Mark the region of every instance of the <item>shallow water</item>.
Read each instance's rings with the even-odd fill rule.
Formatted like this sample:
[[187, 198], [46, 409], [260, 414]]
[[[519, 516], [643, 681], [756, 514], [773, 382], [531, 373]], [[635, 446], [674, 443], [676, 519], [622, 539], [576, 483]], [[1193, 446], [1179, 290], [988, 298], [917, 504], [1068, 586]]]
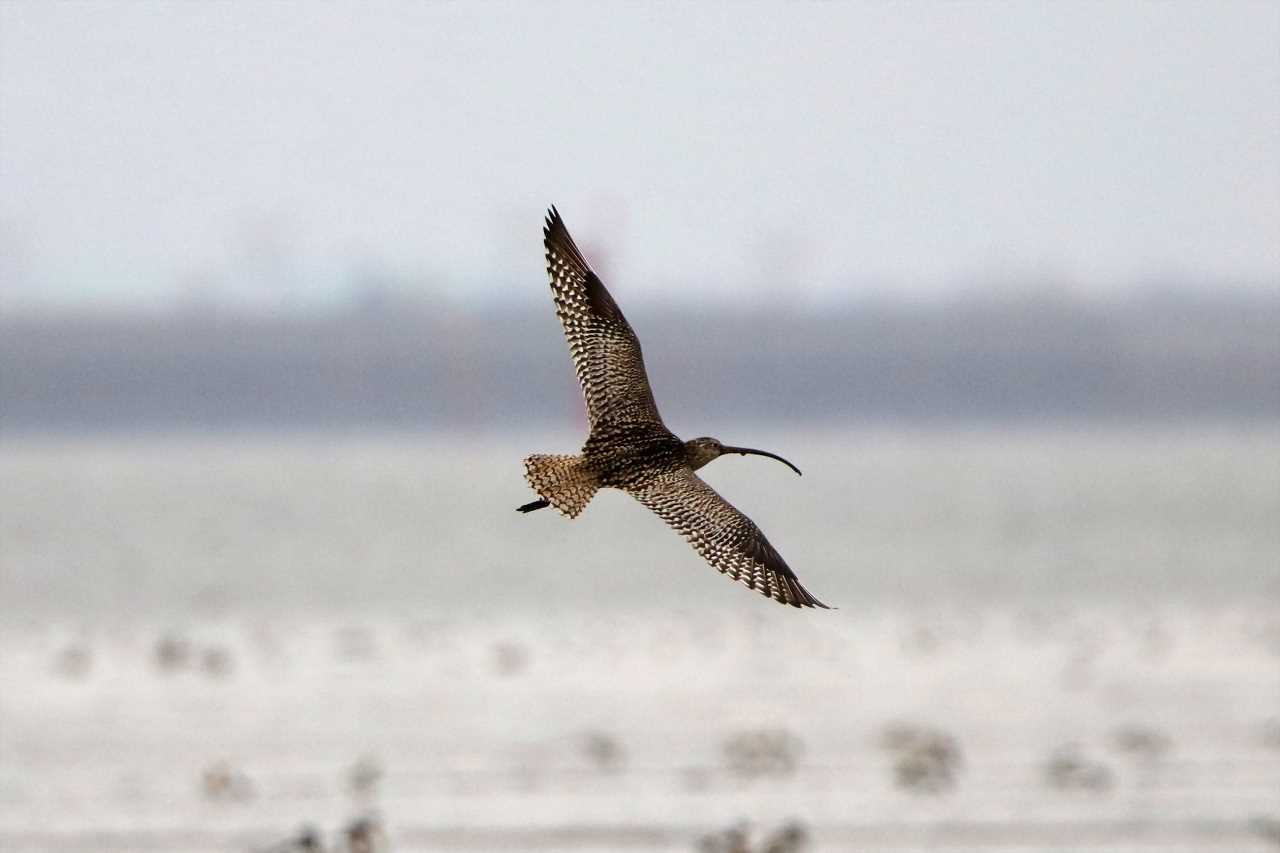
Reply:
[[[519, 460], [532, 451], [573, 451], [577, 436], [551, 435], [525, 438], [335, 437], [156, 438], [132, 441], [10, 441], [0, 445], [1, 596], [15, 611], [65, 616], [324, 608], [451, 612], [590, 607], [663, 609], [696, 601], [745, 613], [759, 610], [754, 595], [714, 575], [657, 519], [621, 492], [602, 491], [580, 518], [570, 523], [549, 509], [523, 517], [513, 509], [531, 498]], [[1129, 430], [750, 432], [738, 438], [788, 456], [806, 472], [801, 479], [776, 461], [728, 456], [700, 473], [758, 523], [812, 591], [844, 609], [882, 601], [965, 600], [1238, 600], [1280, 600], [1280, 429], [1157, 431]]]
[[817, 850], [1266, 850], [1280, 812], [1280, 530], [1280, 437], [1259, 431], [777, 434], [750, 439], [799, 463], [804, 479], [767, 460], [724, 459], [706, 477], [758, 520], [811, 589], [842, 608], [830, 613], [794, 612], [723, 580], [625, 495], [605, 494], [572, 524], [547, 511], [522, 517], [521, 454], [572, 448], [569, 436], [499, 441], [320, 437], [6, 443], [0, 450], [0, 597], [0, 846], [3, 850], [251, 850], [286, 836], [306, 821], [331, 832], [357, 813], [380, 813], [395, 850], [695, 850], [699, 837], [746, 819], [760, 835], [798, 819]]

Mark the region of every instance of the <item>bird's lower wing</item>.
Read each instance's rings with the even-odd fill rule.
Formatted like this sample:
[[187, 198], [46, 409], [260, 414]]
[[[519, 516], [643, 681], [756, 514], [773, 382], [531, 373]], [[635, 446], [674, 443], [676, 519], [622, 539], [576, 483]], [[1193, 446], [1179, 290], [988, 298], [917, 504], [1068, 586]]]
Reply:
[[700, 555], [717, 570], [781, 603], [797, 607], [827, 607], [804, 588], [794, 573], [753, 522], [725, 500], [690, 469], [685, 467], [650, 481], [643, 487], [629, 490], [632, 495], [686, 538]]
[[547, 269], [558, 316], [565, 332], [592, 426], [600, 421], [662, 423], [648, 379], [638, 338], [604, 285], [591, 269], [574, 242], [554, 206], [548, 214], [544, 230]]

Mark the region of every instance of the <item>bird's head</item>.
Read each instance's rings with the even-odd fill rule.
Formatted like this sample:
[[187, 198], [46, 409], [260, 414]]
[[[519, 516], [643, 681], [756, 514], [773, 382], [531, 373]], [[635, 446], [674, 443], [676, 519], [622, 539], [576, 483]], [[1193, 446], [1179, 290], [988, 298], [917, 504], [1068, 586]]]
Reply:
[[709, 437], [701, 437], [685, 442], [686, 457], [691, 468], [696, 470], [724, 454], [755, 455], [763, 456], [777, 460], [785, 464], [797, 473], [802, 474], [798, 468], [782, 457], [772, 453], [755, 449], [725, 445], [715, 438]]

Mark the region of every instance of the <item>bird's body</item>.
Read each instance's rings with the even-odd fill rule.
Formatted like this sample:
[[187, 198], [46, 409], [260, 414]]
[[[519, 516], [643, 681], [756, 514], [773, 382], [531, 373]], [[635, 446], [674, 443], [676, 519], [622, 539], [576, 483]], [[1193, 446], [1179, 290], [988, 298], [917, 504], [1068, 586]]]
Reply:
[[667, 429], [659, 414], [645, 370], [639, 341], [616, 303], [577, 248], [554, 207], [550, 209], [544, 231], [546, 258], [554, 299], [583, 391], [590, 423], [590, 434], [579, 455], [532, 455], [525, 460], [526, 478], [541, 499], [518, 508], [524, 513], [551, 505], [570, 518], [578, 516], [599, 488], [618, 488], [632, 495], [681, 533], [708, 562], [720, 571], [782, 603], [798, 607], [826, 607], [806, 590], [754, 523], [717, 494], [693, 472], [723, 454], [761, 455], [777, 459], [800, 473], [785, 459], [764, 451], [723, 445], [712, 437], [683, 442]]
[[600, 486], [618, 488], [626, 491], [639, 488], [671, 469], [687, 463], [684, 444], [666, 428], [659, 425], [603, 422], [595, 426], [584, 445], [582, 456], [594, 473]]

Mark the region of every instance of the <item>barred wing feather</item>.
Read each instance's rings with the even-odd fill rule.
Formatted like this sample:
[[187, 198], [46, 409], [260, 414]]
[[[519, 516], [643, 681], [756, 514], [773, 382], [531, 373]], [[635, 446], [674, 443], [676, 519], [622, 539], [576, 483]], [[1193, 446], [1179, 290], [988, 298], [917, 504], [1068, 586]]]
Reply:
[[794, 573], [756, 525], [717, 493], [688, 467], [683, 467], [628, 491], [688, 540], [699, 554], [717, 570], [777, 601], [791, 606], [829, 608], [803, 587]]
[[607, 419], [617, 423], [634, 422], [662, 424], [646, 372], [638, 339], [616, 303], [574, 243], [556, 209], [552, 206], [543, 229], [547, 268], [558, 316], [562, 324], [585, 400], [591, 426]]

